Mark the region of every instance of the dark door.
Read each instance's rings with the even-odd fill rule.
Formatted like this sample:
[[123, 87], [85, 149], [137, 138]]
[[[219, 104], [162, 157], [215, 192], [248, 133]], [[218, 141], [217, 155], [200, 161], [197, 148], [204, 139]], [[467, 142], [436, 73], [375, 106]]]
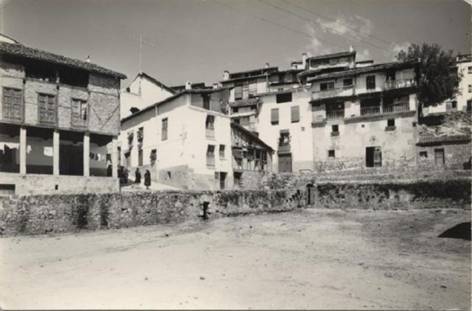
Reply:
[[315, 195], [314, 186], [312, 184], [308, 184], [307, 187], [307, 205], [314, 205], [315, 201]]
[[280, 154], [278, 155], [279, 165], [279, 171], [280, 173], [285, 172], [292, 172], [292, 158], [291, 154]]
[[220, 175], [220, 189], [225, 189], [225, 187], [226, 173], [224, 172], [220, 172], [219, 177]]
[[438, 149], [434, 149], [435, 163], [438, 166], [443, 166], [445, 164], [444, 149], [442, 148]]
[[83, 175], [83, 150], [81, 146], [60, 145], [60, 174], [63, 175], [79, 175], [79, 176]]
[[381, 167], [382, 165], [382, 157], [381, 148], [379, 147], [366, 147], [366, 167]]

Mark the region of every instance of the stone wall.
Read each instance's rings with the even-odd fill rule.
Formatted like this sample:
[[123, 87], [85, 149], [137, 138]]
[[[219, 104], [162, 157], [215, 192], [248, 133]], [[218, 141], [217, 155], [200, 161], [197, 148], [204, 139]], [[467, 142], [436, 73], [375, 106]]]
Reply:
[[209, 218], [261, 213], [290, 211], [299, 208], [382, 209], [449, 208], [470, 208], [471, 200], [471, 178], [419, 181], [414, 182], [356, 183], [316, 183], [309, 186], [286, 188], [282, 190], [205, 191], [197, 192], [174, 191], [164, 192], [139, 192], [63, 195], [50, 195], [10, 197], [0, 201], [0, 235], [21, 234], [36, 234], [70, 232], [82, 229], [91, 230], [174, 223], [202, 218], [203, 212], [203, 203], [208, 202]]
[[137, 192], [100, 194], [48, 195], [17, 197], [12, 197], [0, 201], [0, 234], [42, 234], [47, 233], [70, 232], [82, 229], [90, 230], [174, 223], [192, 219], [198, 219], [203, 215], [202, 202], [209, 202], [209, 218], [255, 213], [287, 211], [292, 210], [300, 206], [299, 202], [284, 191], [234, 191], [208, 192]]

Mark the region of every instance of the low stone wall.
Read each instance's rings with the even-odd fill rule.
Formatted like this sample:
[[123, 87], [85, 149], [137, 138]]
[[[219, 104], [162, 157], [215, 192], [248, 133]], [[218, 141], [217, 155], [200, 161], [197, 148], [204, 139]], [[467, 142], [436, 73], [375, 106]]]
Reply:
[[42, 234], [47, 233], [70, 232], [82, 229], [102, 229], [173, 223], [180, 222], [201, 217], [203, 213], [202, 208], [203, 202], [209, 202], [209, 218], [255, 213], [288, 211], [301, 206], [299, 201], [284, 191], [231, 191], [211, 192], [140, 192], [97, 194], [65, 195], [47, 195], [12, 197], [0, 201], [0, 234]]
[[12, 197], [0, 200], [0, 235], [23, 234], [36, 234], [70, 232], [82, 229], [91, 230], [174, 223], [200, 218], [203, 214], [204, 201], [208, 203], [209, 218], [261, 213], [290, 211], [299, 208], [377, 209], [455, 208], [470, 209], [471, 199], [471, 178], [458, 178], [457, 179], [404, 182], [387, 181], [383, 182], [343, 183], [322, 182], [278, 190], [205, 191], [135, 192], [65, 195], [47, 195]]

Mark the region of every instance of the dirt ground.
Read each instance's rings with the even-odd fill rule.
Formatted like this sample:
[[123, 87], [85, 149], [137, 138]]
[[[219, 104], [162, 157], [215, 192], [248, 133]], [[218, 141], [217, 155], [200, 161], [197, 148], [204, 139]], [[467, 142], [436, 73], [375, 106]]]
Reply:
[[43, 309], [88, 308], [239, 308], [410, 309], [470, 309], [471, 290], [470, 241], [459, 239], [438, 237], [441, 233], [457, 224], [470, 221], [470, 211], [451, 210], [379, 211], [302, 210], [296, 212], [220, 219], [208, 222], [191, 222], [177, 225], [155, 226], [50, 236], [0, 238], [0, 300], [2, 308], [39, 308]]

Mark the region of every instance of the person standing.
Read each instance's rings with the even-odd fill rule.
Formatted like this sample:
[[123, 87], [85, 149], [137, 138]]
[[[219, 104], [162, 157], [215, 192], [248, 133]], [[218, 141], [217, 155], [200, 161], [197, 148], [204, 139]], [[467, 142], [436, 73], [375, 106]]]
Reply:
[[151, 184], [151, 175], [149, 170], [146, 170], [144, 177], [144, 183], [146, 187], [146, 188], [148, 191]]
[[141, 174], [139, 168], [136, 168], [135, 175], [135, 182], [136, 184], [140, 184], [141, 182]]

